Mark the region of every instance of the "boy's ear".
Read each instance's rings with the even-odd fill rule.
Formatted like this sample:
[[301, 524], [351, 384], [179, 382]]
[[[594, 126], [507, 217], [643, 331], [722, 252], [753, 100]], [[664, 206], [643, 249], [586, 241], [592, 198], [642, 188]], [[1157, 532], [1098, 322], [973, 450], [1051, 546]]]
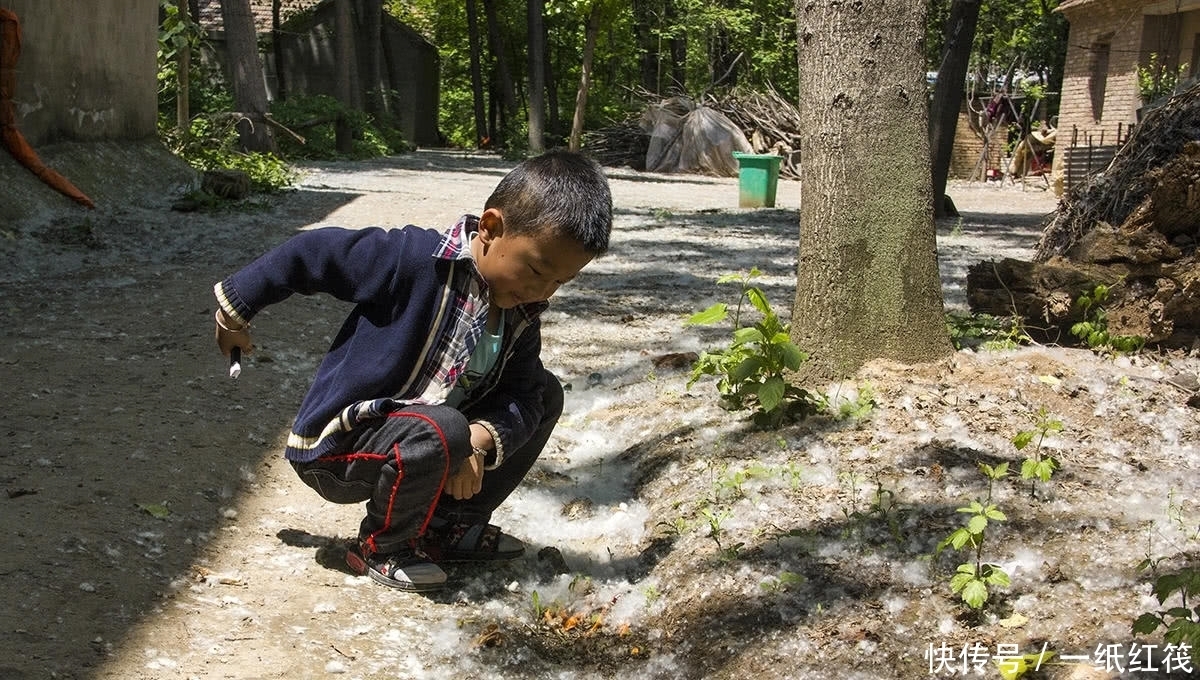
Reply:
[[488, 208], [480, 217], [478, 229], [479, 236], [485, 243], [501, 236], [504, 230], [504, 223], [502, 214], [497, 208]]

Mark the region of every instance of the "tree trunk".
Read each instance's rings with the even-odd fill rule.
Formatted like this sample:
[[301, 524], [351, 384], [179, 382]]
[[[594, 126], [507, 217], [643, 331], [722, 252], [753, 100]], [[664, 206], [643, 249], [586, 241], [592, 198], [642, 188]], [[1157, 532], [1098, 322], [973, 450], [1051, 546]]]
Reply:
[[[687, 43], [686, 35], [675, 35], [669, 41], [669, 48], [672, 84], [673, 88], [683, 95], [687, 93], [686, 71]], [[666, 24], [672, 26], [678, 24], [678, 10], [675, 0], [666, 0], [665, 8]]]
[[797, 286], [791, 321], [791, 338], [811, 356], [798, 378], [807, 381], [848, 378], [869, 360], [881, 358], [907, 362], [934, 360], [951, 352], [944, 316], [932, 213], [927, 104], [921, 37], [924, 33], [925, 4], [870, 0], [850, 4], [837, 0], [796, 0], [799, 60], [802, 201]]
[[731, 87], [736, 86], [738, 81], [736, 67], [738, 60], [738, 54], [732, 50], [732, 42], [727, 30], [722, 27], [717, 27], [709, 38], [709, 51], [710, 81], [707, 87], [711, 88], [720, 85]]
[[276, 95], [279, 100], [285, 100], [287, 96], [287, 84], [285, 78], [285, 70], [283, 56], [281, 22], [281, 16], [282, 0], [272, 0], [272, 48], [275, 64], [274, 70], [276, 78]]
[[544, 97], [544, 104], [546, 115], [546, 130], [556, 139], [561, 139], [561, 119], [558, 101], [558, 89], [553, 64], [554, 60], [550, 39], [550, 28], [548, 23], [543, 19], [543, 51]]
[[[336, 94], [344, 109], [349, 110], [357, 109], [354, 102], [355, 81], [353, 77], [355, 71], [353, 62], [355, 54], [353, 39], [353, 24], [351, 0], [335, 0], [335, 42]], [[345, 115], [339, 117], [335, 125], [335, 148], [338, 154], [349, 155], [353, 152], [352, 130]]]
[[494, 81], [499, 90], [501, 103], [498, 109], [499, 124], [491, 137], [497, 146], [505, 146], [509, 142], [510, 126], [517, 109], [515, 89], [503, 36], [496, 11], [496, 0], [483, 0], [484, 9], [488, 28], [488, 39], [489, 49], [494, 60]]
[[222, 0], [221, 6], [228, 52], [228, 74], [236, 108], [245, 117], [237, 126], [241, 147], [246, 151], [276, 152], [274, 139], [265, 119], [268, 103], [264, 80], [264, 70], [257, 48], [256, 34], [249, 0]]
[[[186, 43], [179, 48], [177, 55], [177, 71], [176, 96], [177, 102], [176, 113], [178, 130], [185, 134], [190, 130], [190, 103], [189, 98], [191, 53], [190, 44]], [[186, 21], [185, 17], [191, 18], [188, 13], [187, 0], [178, 0], [177, 4], [178, 18], [181, 22]]]
[[930, 139], [932, 163], [932, 181], [935, 217], [943, 217], [946, 213], [945, 192], [959, 114], [964, 95], [966, 74], [968, 70], [972, 45], [981, 4], [981, 0], [954, 0], [946, 25], [944, 51], [936, 82], [930, 112]]
[[659, 41], [655, 36], [653, 30], [656, 23], [650, 0], [633, 0], [633, 30], [635, 43], [639, 54], [639, 61], [641, 81], [641, 87], [646, 91], [652, 93], [659, 93], [658, 73], [660, 58]]
[[382, 42], [383, 38], [382, 30], [383, 12], [382, 0], [360, 0], [361, 13], [359, 17], [361, 24], [358, 34], [364, 52], [366, 72], [365, 83], [367, 87], [366, 110], [382, 125], [391, 127], [391, 113], [388, 94], [390, 88], [384, 78]]
[[485, 109], [485, 102], [481, 63], [481, 47], [476, 4], [476, 0], [466, 0], [465, 8], [468, 27], [468, 35], [470, 59], [470, 72], [473, 100], [473, 106], [476, 134], [476, 147], [482, 147], [489, 134]]
[[594, 0], [588, 18], [581, 70], [581, 77], [577, 94], [572, 127], [568, 148], [572, 151], [578, 151], [580, 147], [580, 142], [590, 84], [592, 63], [597, 35], [599, 30], [600, 0]]
[[544, 0], [527, 0], [528, 61], [529, 85], [528, 135], [529, 151], [536, 155], [545, 151], [544, 135], [545, 131], [545, 84], [544, 55], [546, 47], [544, 40]]

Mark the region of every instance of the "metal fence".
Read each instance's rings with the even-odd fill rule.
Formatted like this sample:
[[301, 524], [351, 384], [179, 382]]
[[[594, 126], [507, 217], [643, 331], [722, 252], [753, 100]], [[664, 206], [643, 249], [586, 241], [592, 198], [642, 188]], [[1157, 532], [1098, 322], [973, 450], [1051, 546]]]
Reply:
[[1119, 124], [1115, 136], [1102, 130], [1097, 132], [1080, 132], [1077, 126], [1072, 127], [1070, 138], [1064, 151], [1063, 166], [1065, 190], [1091, 176], [1104, 171], [1109, 165], [1120, 148], [1126, 143], [1136, 127], [1132, 124]]

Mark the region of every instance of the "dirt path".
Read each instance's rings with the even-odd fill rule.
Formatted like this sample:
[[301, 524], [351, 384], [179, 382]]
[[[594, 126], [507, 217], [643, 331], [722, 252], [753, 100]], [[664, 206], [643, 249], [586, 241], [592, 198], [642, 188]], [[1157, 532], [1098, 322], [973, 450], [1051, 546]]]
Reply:
[[[1003, 355], [961, 355], [945, 367], [868, 369], [880, 406], [869, 422], [800, 426], [769, 434], [749, 432], [739, 419], [715, 408], [711, 384], [685, 389], [686, 374], [652, 364], [653, 357], [712, 346], [720, 336], [680, 326], [682, 316], [729, 296], [715, 277], [757, 265], [770, 300], [786, 310], [793, 286], [798, 190], [785, 182], [774, 210], [737, 210], [736, 180], [611, 172], [617, 219], [613, 250], [563, 293], [546, 320], [547, 363], [571, 388], [566, 417], [535, 475], [497, 519], [532, 546], [527, 558], [492, 572], [454, 572], [455, 588], [432, 599], [388, 591], [338, 569], [337, 540], [354, 532], [359, 510], [323, 503], [297, 480], [277, 453], [296, 406], [345, 309], [330, 299], [291, 299], [256, 318], [258, 351], [237, 382], [228, 378], [211, 342], [211, 283], [292, 232], [317, 224], [447, 226], [462, 212], [476, 211], [510, 164], [494, 157], [422, 151], [399, 159], [314, 168], [300, 188], [248, 213], [182, 214], [165, 210], [169, 198], [9, 234], [0, 244], [6, 343], [0, 353], [6, 421], [0, 467], [5, 598], [0, 608], [0, 678], [247, 678], [742, 677], [759, 671], [798, 677], [915, 677], [928, 644], [1047, 640], [1067, 653], [1090, 652], [1097, 642], [1127, 643], [1129, 616], [1155, 604], [1132, 569], [1156, 521], [1169, 532], [1168, 499], [1182, 503], [1173, 545], [1186, 547], [1195, 507], [1198, 417], [1171, 381], [1197, 372], [1194, 357], [1104, 361], [1086, 352], [1038, 349]], [[1027, 486], [1012, 483], [1005, 501], [1024, 510], [996, 554], [1018, 575], [1007, 608], [1031, 620], [1019, 628], [964, 622], [940, 581], [919, 568], [955, 516], [947, 507], [978, 491], [973, 461], [1015, 456], [1007, 441], [1040, 405], [1055, 411], [1068, 426], [1052, 445], [1067, 465], [1047, 501], [1026, 503]], [[939, 237], [948, 306], [962, 306], [965, 266], [986, 257], [1026, 256], [1054, 199], [1036, 188], [957, 187], [962, 220], [941, 224]], [[872, 492], [885, 488], [899, 495], [894, 545], [870, 515]], [[741, 540], [741, 555], [730, 560], [704, 526], [704, 510], [726, 512], [725, 547]], [[533, 554], [547, 545], [562, 552], [569, 574]], [[773, 476], [724, 485], [748, 469], [771, 469]], [[782, 484], [789, 461], [799, 464], [790, 484]]]

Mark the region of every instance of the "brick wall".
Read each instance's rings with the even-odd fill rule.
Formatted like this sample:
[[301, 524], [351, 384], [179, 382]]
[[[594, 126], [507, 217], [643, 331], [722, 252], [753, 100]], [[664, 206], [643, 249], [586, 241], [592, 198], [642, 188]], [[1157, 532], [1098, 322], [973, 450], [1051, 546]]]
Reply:
[[[1073, 133], [1079, 143], [1086, 144], [1090, 135], [1094, 144], [1099, 144], [1102, 136], [1104, 145], [1115, 144], [1119, 132], [1136, 122], [1137, 111], [1141, 106], [1137, 85], [1137, 69], [1141, 56], [1144, 28], [1143, 8], [1146, 3], [1141, 0], [1093, 0], [1089, 2], [1068, 3], [1062, 10], [1070, 26], [1059, 118], [1058, 148], [1064, 150], [1071, 144]], [[1062, 175], [1066, 153], [1055, 153], [1055, 177]], [[1103, 79], [1103, 97], [1098, 96], [1099, 79]]]
[[[998, 131], [989, 150], [987, 165], [979, 165], [984, 146], [982, 138], [972, 128], [970, 121], [972, 114], [964, 102], [958, 118], [949, 172], [949, 178], [966, 180], [973, 179], [978, 180], [987, 168], [999, 168], [1001, 164], [1002, 149], [1005, 135], [1004, 131]], [[986, 106], [986, 102], [977, 103], [976, 108]]]

